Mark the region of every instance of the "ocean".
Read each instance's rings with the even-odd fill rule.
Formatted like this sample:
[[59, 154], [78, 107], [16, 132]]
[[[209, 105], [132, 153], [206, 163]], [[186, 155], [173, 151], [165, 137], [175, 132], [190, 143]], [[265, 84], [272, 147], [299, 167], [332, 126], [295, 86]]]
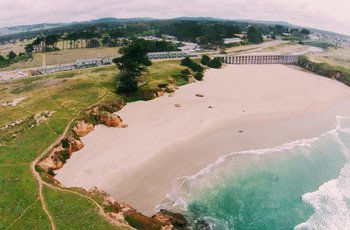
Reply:
[[178, 178], [174, 185], [174, 189], [167, 195], [168, 201], [162, 204], [161, 207], [184, 213], [194, 229], [325, 229], [350, 229], [350, 118], [337, 117], [338, 123], [336, 128], [315, 138], [299, 140], [271, 148], [237, 152], [226, 155], [193, 176]]

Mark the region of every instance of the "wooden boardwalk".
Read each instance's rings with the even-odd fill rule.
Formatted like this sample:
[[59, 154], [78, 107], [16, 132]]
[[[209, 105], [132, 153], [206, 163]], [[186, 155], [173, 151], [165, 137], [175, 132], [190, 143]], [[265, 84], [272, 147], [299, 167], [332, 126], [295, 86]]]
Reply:
[[300, 57], [299, 55], [249, 55], [245, 56], [222, 56], [222, 62], [228, 64], [297, 64], [298, 61]]

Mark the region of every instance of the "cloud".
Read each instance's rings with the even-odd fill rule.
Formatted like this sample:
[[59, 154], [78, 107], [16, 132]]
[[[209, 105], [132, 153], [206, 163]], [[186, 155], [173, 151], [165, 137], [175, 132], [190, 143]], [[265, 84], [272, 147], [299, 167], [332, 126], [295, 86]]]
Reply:
[[44, 0], [0, 0], [0, 27], [23, 24], [30, 24], [48, 22], [66, 22], [87, 20], [104, 17], [115, 17], [119, 18], [138, 17], [170, 18], [181, 16], [207, 16], [232, 19], [251, 19], [285, 21], [300, 25], [335, 31], [341, 33], [350, 34], [350, 19], [347, 10], [350, 9], [350, 2], [347, 0], [296, 0], [287, 2], [283, 0], [218, 0], [214, 1], [210, 0], [134, 0], [130, 1], [120, 0]]

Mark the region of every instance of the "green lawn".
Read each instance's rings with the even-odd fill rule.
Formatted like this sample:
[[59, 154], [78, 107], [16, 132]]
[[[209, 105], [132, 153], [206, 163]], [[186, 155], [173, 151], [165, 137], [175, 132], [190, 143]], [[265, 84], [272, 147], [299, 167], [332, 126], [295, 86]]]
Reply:
[[[42, 208], [38, 195], [37, 183], [30, 172], [30, 163], [63, 133], [70, 120], [78, 116], [80, 110], [99, 102], [121, 99], [121, 97], [115, 94], [114, 80], [116, 76], [115, 66], [68, 72], [46, 76], [29, 78], [0, 84], [0, 103], [23, 97], [27, 98], [15, 107], [0, 107], [0, 128], [19, 119], [25, 121], [14, 127], [0, 131], [0, 229], [4, 229], [10, 226], [13, 229], [50, 229], [50, 223]], [[110, 229], [115, 227], [109, 224], [104, 218], [99, 215], [91, 201], [73, 194], [64, 193], [45, 188], [44, 193], [48, 208], [57, 225], [57, 229]], [[170, 80], [174, 81], [183, 67], [179, 65], [179, 61], [155, 62], [150, 69], [150, 81], [144, 88], [154, 88], [159, 83], [166, 82]], [[33, 116], [45, 111], [54, 111], [53, 115], [45, 122], [37, 126], [31, 127], [34, 121]], [[71, 224], [69, 228], [67, 228], [67, 224]]]
[[92, 229], [96, 230], [101, 229], [101, 230], [116, 229], [116, 227], [112, 225], [106, 220], [99, 215], [96, 206], [92, 202], [78, 196], [74, 194], [63, 192], [59, 192], [45, 187], [44, 192], [50, 212], [55, 220], [57, 229]]

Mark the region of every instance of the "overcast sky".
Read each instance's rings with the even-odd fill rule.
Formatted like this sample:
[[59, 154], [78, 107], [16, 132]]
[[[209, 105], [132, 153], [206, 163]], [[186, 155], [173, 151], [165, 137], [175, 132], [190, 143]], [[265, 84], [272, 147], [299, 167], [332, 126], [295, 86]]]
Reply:
[[57, 22], [65, 22], [89, 20], [104, 17], [128, 18], [135, 17], [171, 18], [181, 16], [206, 16], [230, 19], [252, 19], [282, 21], [286, 21], [297, 25], [313, 27], [342, 33], [350, 35], [350, 0], [0, 0], [0, 27], [25, 24]]

